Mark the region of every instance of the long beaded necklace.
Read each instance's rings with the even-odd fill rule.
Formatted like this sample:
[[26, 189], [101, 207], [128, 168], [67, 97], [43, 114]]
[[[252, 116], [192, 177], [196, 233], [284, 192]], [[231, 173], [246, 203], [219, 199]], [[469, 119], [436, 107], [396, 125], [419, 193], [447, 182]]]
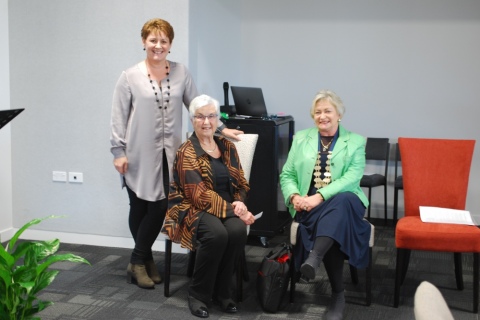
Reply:
[[150, 72], [148, 70], [148, 64], [146, 61], [147, 71], [147, 75], [149, 79], [149, 81], [152, 86], [157, 104], [160, 109], [162, 108], [167, 109], [170, 98], [170, 81], [169, 77], [170, 71], [169, 65], [167, 61], [165, 61], [165, 65], [167, 80], [166, 78], [167, 83], [167, 87], [168, 91], [166, 93], [168, 97], [169, 98], [165, 100], [164, 106], [160, 105], [160, 101], [155, 87], [154, 82], [151, 78]]
[[[320, 136], [320, 142], [322, 146], [322, 151], [318, 151], [316, 162], [314, 168], [314, 186], [317, 190], [324, 187], [331, 182], [330, 163], [331, 164], [332, 153], [329, 149], [333, 141], [334, 136], [326, 146]], [[325, 165], [324, 179], [321, 178], [322, 152], [327, 152], [328, 150], [327, 159]]]

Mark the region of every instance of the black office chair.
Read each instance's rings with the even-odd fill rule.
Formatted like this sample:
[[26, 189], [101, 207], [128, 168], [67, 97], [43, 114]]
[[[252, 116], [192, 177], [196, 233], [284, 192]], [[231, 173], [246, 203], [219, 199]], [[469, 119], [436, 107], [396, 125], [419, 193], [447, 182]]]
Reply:
[[398, 194], [399, 190], [403, 190], [403, 179], [402, 175], [398, 175], [398, 166], [400, 161], [401, 163], [401, 156], [399, 148], [398, 143], [396, 143], [395, 162], [395, 170], [394, 191], [394, 199], [393, 222], [394, 226], [396, 225], [398, 218]]
[[363, 175], [359, 186], [363, 187], [368, 188], [368, 199], [370, 204], [368, 208], [368, 218], [370, 218], [371, 206], [371, 189], [375, 187], [382, 186], [384, 187], [384, 211], [385, 225], [387, 222], [387, 179], [388, 165], [390, 144], [388, 138], [372, 138], [368, 137], [366, 144], [366, 161], [371, 160], [384, 161], [385, 164], [384, 175], [380, 174]]

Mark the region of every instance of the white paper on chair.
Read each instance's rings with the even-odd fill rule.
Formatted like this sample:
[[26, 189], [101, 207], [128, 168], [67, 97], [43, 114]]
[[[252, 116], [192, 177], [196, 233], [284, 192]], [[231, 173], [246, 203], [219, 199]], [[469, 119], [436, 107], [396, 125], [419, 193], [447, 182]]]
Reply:
[[263, 211], [259, 213], [255, 215], [254, 216], [255, 221], [256, 220], [262, 217], [263, 213]]
[[456, 224], [471, 225], [475, 225], [472, 219], [470, 212], [465, 210], [460, 210], [445, 208], [436, 207], [420, 206], [420, 217], [423, 222], [436, 223], [445, 223]]

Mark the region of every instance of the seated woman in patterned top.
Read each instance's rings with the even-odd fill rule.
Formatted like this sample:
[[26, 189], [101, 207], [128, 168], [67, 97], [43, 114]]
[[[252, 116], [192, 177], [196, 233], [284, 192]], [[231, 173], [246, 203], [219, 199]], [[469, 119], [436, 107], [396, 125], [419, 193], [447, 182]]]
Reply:
[[170, 189], [168, 210], [162, 232], [168, 235], [171, 240], [186, 248], [197, 251], [195, 266], [188, 294], [189, 307], [193, 315], [204, 318], [209, 316], [207, 305], [213, 300], [219, 304], [226, 313], [237, 313], [237, 306], [230, 296], [232, 279], [236, 264], [245, 246], [247, 238], [246, 226], [254, 223], [254, 216], [248, 210], [244, 202], [249, 188], [234, 144], [222, 137], [213, 136], [217, 129], [217, 119], [219, 115], [219, 102], [204, 94], [194, 99], [189, 106], [190, 117], [195, 131], [189, 139], [181, 145], [177, 152], [174, 164], [174, 174]]

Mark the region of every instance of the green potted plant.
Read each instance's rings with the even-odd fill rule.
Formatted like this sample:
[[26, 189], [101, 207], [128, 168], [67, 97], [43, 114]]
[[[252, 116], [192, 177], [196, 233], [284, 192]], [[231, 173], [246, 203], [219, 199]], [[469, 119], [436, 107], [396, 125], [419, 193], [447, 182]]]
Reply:
[[6, 245], [7, 246], [0, 245], [0, 320], [41, 319], [34, 315], [54, 303], [50, 301], [43, 301], [37, 298], [37, 294], [43, 289], [50, 285], [59, 272], [58, 270], [49, 270], [48, 267], [55, 262], [64, 261], [90, 264], [87, 260], [71, 253], [61, 254], [56, 254], [61, 242], [57, 239], [46, 241], [20, 241], [17, 245], [17, 240], [24, 231], [31, 226], [37, 224], [46, 219], [55, 218], [60, 216], [51, 216], [32, 220], [19, 229]]

